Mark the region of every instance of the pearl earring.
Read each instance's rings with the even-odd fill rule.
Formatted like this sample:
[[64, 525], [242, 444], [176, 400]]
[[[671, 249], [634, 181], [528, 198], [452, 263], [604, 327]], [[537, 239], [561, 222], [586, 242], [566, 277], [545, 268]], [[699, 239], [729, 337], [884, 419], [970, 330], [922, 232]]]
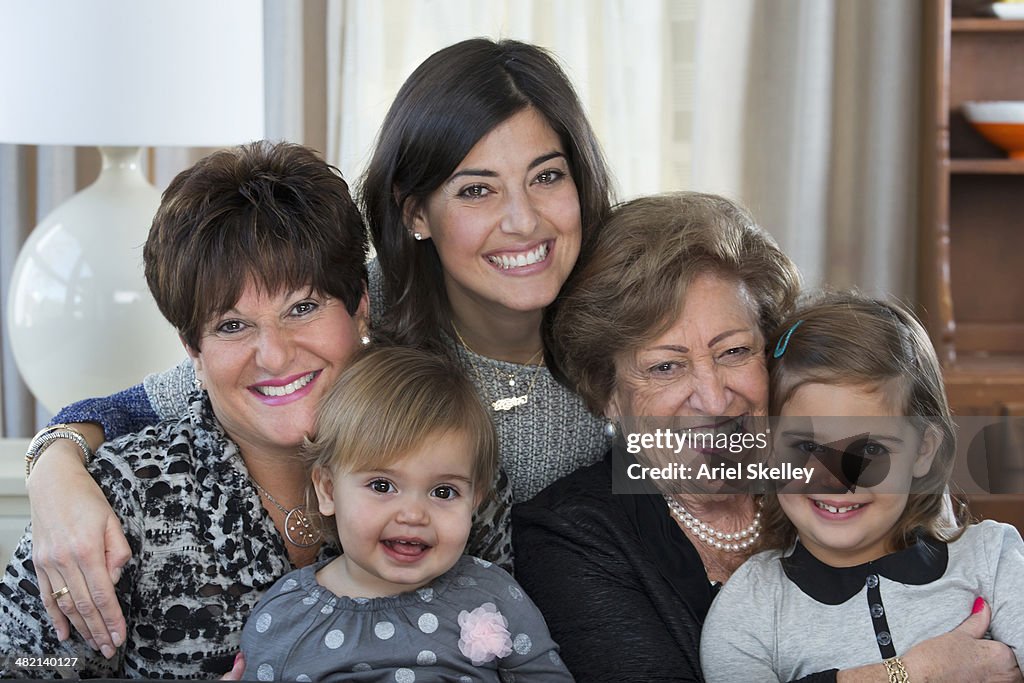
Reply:
[[614, 439], [617, 433], [617, 429], [615, 423], [609, 420], [604, 426], [603, 431], [606, 436], [611, 439]]

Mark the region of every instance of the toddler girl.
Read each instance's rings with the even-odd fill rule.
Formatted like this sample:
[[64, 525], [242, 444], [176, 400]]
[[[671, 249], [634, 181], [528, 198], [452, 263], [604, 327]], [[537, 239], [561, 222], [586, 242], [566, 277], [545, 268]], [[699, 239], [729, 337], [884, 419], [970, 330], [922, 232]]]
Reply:
[[335, 532], [343, 555], [288, 573], [270, 589], [251, 615], [241, 635], [247, 679], [386, 681], [499, 681], [571, 681], [539, 611], [509, 574], [489, 562], [462, 555], [470, 533], [473, 513], [488, 494], [498, 465], [495, 430], [473, 387], [456, 366], [440, 358], [409, 348], [381, 347], [363, 352], [343, 373], [320, 407], [314, 434], [303, 446], [318, 506], [326, 531]]
[[991, 634], [1014, 649], [1024, 667], [1024, 544], [1015, 527], [990, 520], [966, 527], [948, 511], [946, 492], [956, 449], [954, 431], [937, 358], [924, 329], [906, 309], [854, 294], [832, 294], [800, 308], [769, 346], [771, 414], [779, 417], [773, 432], [776, 457], [807, 462], [816, 472], [810, 484], [791, 485], [765, 498], [762, 525], [763, 551], [739, 568], [713, 603], [701, 635], [701, 662], [707, 681], [791, 681], [814, 672], [882, 662], [889, 681], [914, 681], [914, 671], [899, 658], [914, 644], [957, 627], [979, 595], [992, 606]]

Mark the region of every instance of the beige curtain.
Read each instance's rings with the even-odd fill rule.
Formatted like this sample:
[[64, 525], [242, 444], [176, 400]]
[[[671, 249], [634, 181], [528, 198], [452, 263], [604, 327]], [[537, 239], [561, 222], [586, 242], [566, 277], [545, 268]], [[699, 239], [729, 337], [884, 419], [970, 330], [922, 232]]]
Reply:
[[867, 291], [913, 297], [920, 3], [885, 0], [717, 0], [702, 3], [698, 29], [693, 184], [696, 188], [724, 193], [745, 202], [800, 266], [810, 284], [826, 283], [838, 287], [857, 286]]

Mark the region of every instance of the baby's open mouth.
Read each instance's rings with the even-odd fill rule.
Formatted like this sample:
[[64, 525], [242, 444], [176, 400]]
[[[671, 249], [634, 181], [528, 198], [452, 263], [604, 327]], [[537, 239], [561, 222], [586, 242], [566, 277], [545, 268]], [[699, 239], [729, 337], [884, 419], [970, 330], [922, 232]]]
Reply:
[[417, 556], [429, 550], [431, 546], [419, 541], [395, 540], [385, 540], [381, 542], [395, 553], [400, 555], [411, 556]]

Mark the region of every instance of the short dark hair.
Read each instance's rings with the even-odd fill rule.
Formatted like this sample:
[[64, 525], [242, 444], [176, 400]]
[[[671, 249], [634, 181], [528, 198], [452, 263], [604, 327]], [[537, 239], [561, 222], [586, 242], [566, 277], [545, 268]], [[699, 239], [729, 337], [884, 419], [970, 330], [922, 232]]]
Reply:
[[743, 207], [724, 197], [694, 192], [678, 192], [639, 198], [615, 207], [590, 253], [564, 287], [559, 300], [549, 313], [550, 326], [545, 329], [557, 370], [597, 414], [604, 410], [616, 386], [616, 357], [637, 349], [666, 330], [677, 319], [689, 285], [699, 274], [710, 273], [742, 283], [761, 331], [765, 338], [797, 300], [801, 278], [795, 264], [781, 250], [773, 238], [759, 226]]
[[164, 193], [143, 251], [146, 280], [159, 308], [189, 346], [198, 351], [204, 323], [234, 306], [249, 281], [269, 294], [306, 288], [340, 299], [354, 316], [365, 288], [368, 239], [362, 218], [340, 173], [310, 149], [297, 144], [260, 141], [212, 153], [176, 176]]
[[610, 205], [610, 178], [600, 147], [569, 79], [552, 56], [539, 46], [511, 40], [495, 41], [476, 37], [445, 48], [428, 57], [404, 82], [382, 124], [375, 151], [361, 184], [362, 203], [383, 275], [384, 333], [394, 340], [416, 346], [440, 347], [439, 332], [451, 330], [442, 267], [432, 240], [416, 242], [409, 233], [404, 216], [421, 207], [427, 199], [451, 175], [473, 146], [491, 130], [525, 108], [534, 108], [554, 130], [563, 145], [580, 202], [584, 252], [588, 238], [603, 221]]

